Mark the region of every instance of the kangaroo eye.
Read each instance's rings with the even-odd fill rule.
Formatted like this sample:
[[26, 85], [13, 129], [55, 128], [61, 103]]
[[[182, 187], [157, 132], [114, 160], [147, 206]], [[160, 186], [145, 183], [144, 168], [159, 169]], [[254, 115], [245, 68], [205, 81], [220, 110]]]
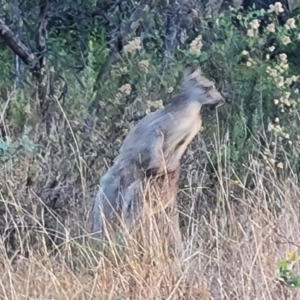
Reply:
[[208, 92], [212, 90], [213, 89], [210, 85], [210, 87], [202, 87], [204, 86], [200, 87], [206, 92]]

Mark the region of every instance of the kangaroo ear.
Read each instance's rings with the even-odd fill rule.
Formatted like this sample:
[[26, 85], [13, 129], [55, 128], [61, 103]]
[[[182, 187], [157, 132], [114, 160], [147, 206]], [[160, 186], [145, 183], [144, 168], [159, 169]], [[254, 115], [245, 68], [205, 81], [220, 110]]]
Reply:
[[184, 69], [183, 74], [184, 75], [184, 79], [186, 79], [192, 75], [193, 73], [198, 72], [196, 73], [201, 74], [200, 68], [195, 64], [187, 64]]
[[208, 79], [202, 75], [199, 66], [198, 66], [194, 64], [190, 64], [190, 65], [185, 66], [184, 72], [184, 76], [183, 80], [184, 84], [187, 84], [192, 81], [196, 82], [197, 84], [201, 86], [205, 89], [209, 89], [214, 88], [214, 82]]
[[204, 88], [210, 89], [214, 88], [214, 83], [215, 82], [211, 81], [203, 76], [202, 75], [199, 79], [199, 84]]

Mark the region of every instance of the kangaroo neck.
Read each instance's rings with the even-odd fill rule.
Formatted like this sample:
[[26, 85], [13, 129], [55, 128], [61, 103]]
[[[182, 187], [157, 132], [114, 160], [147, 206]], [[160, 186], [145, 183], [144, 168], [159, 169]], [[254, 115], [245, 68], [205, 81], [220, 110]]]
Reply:
[[195, 114], [195, 113], [199, 114], [201, 109], [201, 105], [198, 101], [186, 98], [184, 95], [181, 94], [172, 99], [171, 103], [170, 103], [165, 107], [167, 112], [177, 112], [182, 114], [184, 113], [191, 114]]

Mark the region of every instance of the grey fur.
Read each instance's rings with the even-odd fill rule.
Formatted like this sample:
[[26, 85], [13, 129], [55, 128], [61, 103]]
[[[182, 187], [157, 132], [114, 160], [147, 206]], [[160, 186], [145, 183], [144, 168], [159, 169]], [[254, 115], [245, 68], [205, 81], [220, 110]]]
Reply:
[[[93, 221], [92, 230], [98, 237], [102, 237], [104, 232], [103, 217], [110, 223], [114, 222], [115, 212], [119, 215], [130, 230], [134, 229], [139, 219], [145, 200], [143, 196], [144, 182], [150, 175], [158, 177], [180, 171], [180, 160], [188, 145], [199, 131], [201, 127], [200, 110], [202, 105], [223, 103], [223, 98], [212, 82], [202, 76], [200, 70], [192, 67], [187, 67], [184, 72], [182, 88], [178, 95], [174, 97], [169, 105], [146, 116], [129, 132], [122, 145], [116, 161], [102, 177], [100, 181], [100, 188], [95, 198], [93, 207], [92, 216]], [[168, 186], [172, 186], [171, 196], [166, 193], [160, 197], [171, 197], [175, 204], [178, 180], [175, 181]], [[174, 229], [179, 235], [179, 224], [174, 224]], [[173, 218], [178, 223], [178, 215]]]

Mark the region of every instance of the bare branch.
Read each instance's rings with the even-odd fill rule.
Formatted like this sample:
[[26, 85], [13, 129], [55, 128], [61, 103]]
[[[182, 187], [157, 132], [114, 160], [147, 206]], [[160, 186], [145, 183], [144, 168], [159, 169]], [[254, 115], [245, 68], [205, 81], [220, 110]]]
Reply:
[[19, 56], [24, 63], [28, 66], [33, 69], [38, 69], [38, 62], [35, 56], [27, 46], [22, 43], [12, 31], [6, 24], [3, 19], [0, 18], [0, 36], [8, 47], [17, 55]]
[[40, 68], [44, 67], [45, 63], [44, 56], [45, 56], [46, 48], [47, 30], [47, 26], [48, 20], [46, 16], [49, 4], [48, 1], [44, 1], [40, 0], [40, 7], [39, 22], [37, 38], [37, 49], [39, 53], [39, 62]]

